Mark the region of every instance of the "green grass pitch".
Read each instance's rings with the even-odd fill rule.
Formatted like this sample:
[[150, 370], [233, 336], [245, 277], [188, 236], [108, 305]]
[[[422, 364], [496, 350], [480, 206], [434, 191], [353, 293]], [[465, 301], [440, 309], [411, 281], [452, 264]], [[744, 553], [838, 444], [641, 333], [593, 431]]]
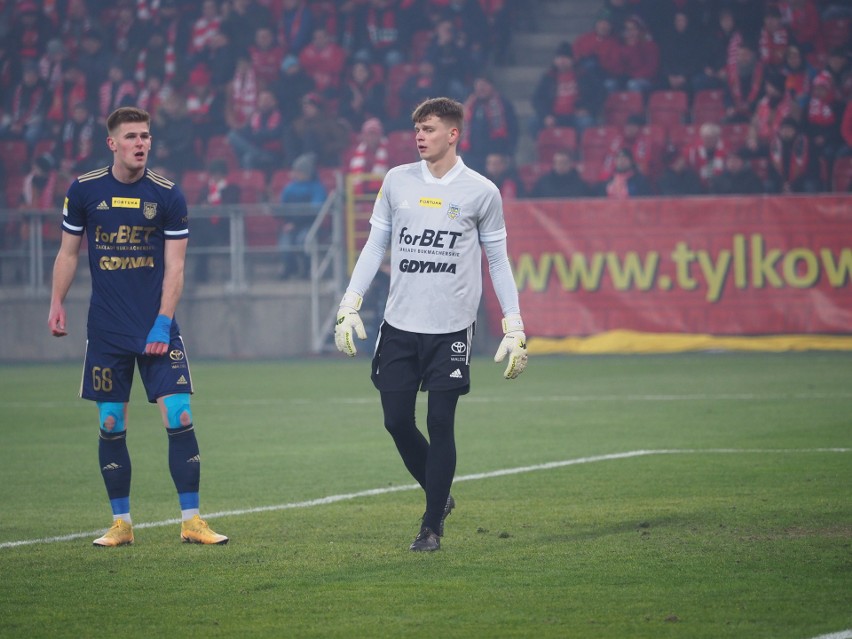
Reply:
[[202, 453], [202, 509], [214, 528], [232, 537], [227, 547], [203, 547], [180, 544], [177, 501], [167, 468], [167, 444], [156, 408], [145, 402], [137, 379], [130, 411], [128, 440], [133, 463], [132, 509], [137, 543], [118, 549], [93, 549], [91, 540], [111, 518], [97, 464], [96, 408], [75, 396], [81, 374], [77, 365], [3, 366], [0, 400], [0, 637], [227, 637], [690, 638], [805, 639], [852, 630], [852, 355], [836, 353], [794, 354], [707, 354], [533, 358], [521, 378], [508, 383], [484, 354], [473, 362], [473, 392], [461, 400], [457, 416], [458, 470], [453, 492], [459, 506], [447, 521], [442, 551], [424, 556], [407, 551], [425, 505], [382, 426], [378, 397], [369, 382], [367, 357], [273, 362], [193, 362], [193, 411]]

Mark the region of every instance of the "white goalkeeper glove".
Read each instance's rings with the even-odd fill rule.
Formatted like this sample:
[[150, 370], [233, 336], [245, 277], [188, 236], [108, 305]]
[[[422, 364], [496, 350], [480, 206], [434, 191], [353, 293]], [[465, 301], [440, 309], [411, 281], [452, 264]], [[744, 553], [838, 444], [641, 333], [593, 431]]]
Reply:
[[505, 379], [514, 379], [525, 370], [527, 362], [526, 339], [523, 322], [520, 315], [514, 314], [505, 317], [502, 321], [504, 336], [494, 358], [495, 363], [500, 363], [509, 355], [508, 365], [503, 374]]
[[336, 346], [339, 351], [353, 357], [357, 351], [354, 340], [353, 332], [362, 340], [367, 338], [364, 325], [358, 313], [362, 303], [361, 295], [347, 291], [342, 298], [338, 311], [334, 332]]

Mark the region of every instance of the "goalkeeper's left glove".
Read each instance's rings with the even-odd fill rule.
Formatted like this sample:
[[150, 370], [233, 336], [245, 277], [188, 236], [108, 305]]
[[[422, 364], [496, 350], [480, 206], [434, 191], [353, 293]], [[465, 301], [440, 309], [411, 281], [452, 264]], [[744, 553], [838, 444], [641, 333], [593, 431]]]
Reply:
[[339, 351], [353, 357], [357, 351], [354, 340], [353, 331], [361, 339], [366, 339], [367, 337], [364, 325], [358, 313], [362, 303], [361, 295], [347, 291], [342, 298], [338, 311], [334, 332], [336, 346]]
[[520, 315], [514, 314], [505, 317], [502, 321], [504, 336], [493, 360], [498, 363], [503, 361], [508, 354], [509, 358], [508, 363], [503, 375], [507, 379], [514, 379], [524, 371], [527, 363], [526, 338], [524, 331], [524, 325]]
[[153, 326], [150, 330], [146, 340], [145, 353], [149, 355], [161, 355], [165, 353], [170, 343], [170, 335], [172, 319], [162, 314], [157, 316]]

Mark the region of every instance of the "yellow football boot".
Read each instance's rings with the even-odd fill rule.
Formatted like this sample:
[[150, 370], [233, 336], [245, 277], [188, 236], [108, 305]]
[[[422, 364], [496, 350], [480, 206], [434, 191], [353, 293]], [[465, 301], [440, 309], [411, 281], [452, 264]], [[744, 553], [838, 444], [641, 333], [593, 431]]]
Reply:
[[103, 536], [93, 541], [93, 546], [104, 547], [114, 547], [133, 544], [134, 538], [131, 524], [119, 518], [115, 520], [113, 524]]
[[181, 534], [181, 538], [184, 543], [211, 544], [227, 544], [229, 540], [228, 537], [217, 533], [210, 529], [209, 525], [199, 515], [195, 515], [192, 519], [182, 522]]

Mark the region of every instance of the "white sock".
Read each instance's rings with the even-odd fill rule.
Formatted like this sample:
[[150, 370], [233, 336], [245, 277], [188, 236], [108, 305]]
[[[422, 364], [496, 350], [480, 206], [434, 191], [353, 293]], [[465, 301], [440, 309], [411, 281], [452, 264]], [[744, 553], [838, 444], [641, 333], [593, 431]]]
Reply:
[[114, 514], [113, 517], [114, 521], [118, 519], [122, 519], [126, 524], [132, 525], [132, 521], [131, 518], [130, 513], [124, 513], [122, 514]]
[[195, 508], [196, 509], [189, 509], [181, 510], [181, 517], [182, 521], [187, 521], [191, 519], [195, 516], [200, 514], [199, 509]]

